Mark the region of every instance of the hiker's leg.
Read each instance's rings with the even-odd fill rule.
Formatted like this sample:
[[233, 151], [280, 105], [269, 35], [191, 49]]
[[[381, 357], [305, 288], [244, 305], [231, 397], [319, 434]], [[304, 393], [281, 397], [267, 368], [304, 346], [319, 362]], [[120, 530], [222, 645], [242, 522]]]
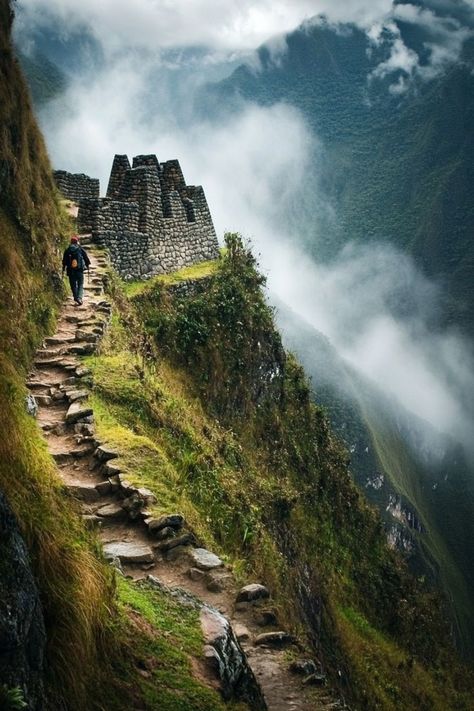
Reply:
[[83, 300], [83, 295], [84, 277], [84, 273], [82, 272], [78, 272], [77, 279], [77, 300], [82, 302]]
[[72, 293], [74, 300], [77, 300], [77, 288], [76, 277], [74, 273], [70, 273], [72, 274], [69, 274], [69, 281]]

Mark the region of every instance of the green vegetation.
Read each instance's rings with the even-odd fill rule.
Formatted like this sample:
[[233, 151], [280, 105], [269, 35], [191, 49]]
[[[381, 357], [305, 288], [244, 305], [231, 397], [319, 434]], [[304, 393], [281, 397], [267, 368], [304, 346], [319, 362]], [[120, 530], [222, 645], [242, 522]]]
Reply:
[[[225, 556], [241, 579], [256, 577], [267, 581], [275, 595], [282, 620], [300, 634], [320, 637], [327, 667], [360, 708], [373, 709], [411, 708], [469, 709], [469, 691], [450, 644], [438, 600], [409, 575], [399, 557], [387, 548], [378, 516], [367, 506], [353, 485], [346, 466], [346, 455], [331, 435], [322, 412], [310, 402], [310, 389], [296, 360], [284, 352], [261, 290], [263, 281], [250, 254], [236, 235], [229, 235], [227, 253], [206, 285], [205, 299], [200, 291], [183, 296], [157, 281], [128, 301], [118, 280], [111, 281], [117, 316], [98, 356], [89, 359], [95, 384], [94, 405], [101, 437], [120, 445], [121, 456], [131, 477], [158, 493], [157, 511], [181, 510], [202, 542]], [[316, 623], [315, 609], [323, 609], [321, 629]]]
[[216, 269], [217, 263], [214, 261], [206, 261], [190, 266], [169, 274], [165, 274], [157, 276], [147, 281], [137, 281], [127, 282], [124, 286], [124, 290], [127, 296], [132, 297], [152, 289], [161, 284], [167, 286], [184, 282], [190, 280], [200, 279], [214, 274]]
[[36, 51], [30, 55], [18, 50], [18, 57], [30, 89], [33, 101], [36, 107], [40, 107], [52, 100], [64, 92], [67, 87], [66, 77], [59, 67], [40, 52]]
[[[200, 664], [197, 660], [201, 657], [203, 641], [197, 610], [176, 600], [148, 583], [133, 584], [120, 576], [117, 581], [120, 614], [122, 618], [122, 627], [126, 629], [128, 651], [122, 662], [121, 670], [114, 670], [127, 679], [137, 677], [137, 685], [145, 708], [163, 711], [223, 711], [227, 709], [246, 709], [245, 705], [224, 704], [217, 692], [207, 687], [196, 678], [194, 666]], [[107, 710], [129, 708], [123, 700], [117, 700], [117, 706], [107, 706]], [[141, 675], [136, 674], [136, 668], [141, 669]], [[200, 671], [204, 676], [205, 671], [203, 667]]]
[[[473, 334], [474, 292], [472, 285], [474, 207], [472, 199], [474, 144], [471, 127], [474, 113], [473, 73], [474, 40], [465, 42], [462, 59], [433, 81], [421, 82], [406, 95], [392, 96], [387, 86], [398, 77], [368, 81], [368, 77], [375, 67], [386, 58], [386, 48], [370, 47], [365, 33], [351, 26], [338, 33], [332, 26], [322, 24], [293, 32], [286, 37], [288, 49], [278, 62], [274, 62], [265, 48], [260, 49], [261, 72], [242, 64], [228, 79], [205, 88], [200, 99], [201, 111], [214, 114], [217, 106], [231, 112], [243, 98], [267, 106], [283, 101], [300, 109], [322, 145], [313, 159], [316, 173], [306, 176], [306, 184], [314, 186], [312, 197], [307, 200], [303, 226], [301, 214], [289, 215], [291, 233], [308, 235], [305, 246], [319, 260], [333, 257], [347, 241], [391, 243], [414, 256], [421, 270], [443, 282], [449, 295], [442, 318]], [[414, 25], [409, 36], [402, 33], [408, 46], [425, 41], [423, 27]], [[317, 202], [319, 195], [323, 205], [332, 205], [338, 221]], [[307, 223], [312, 219], [315, 227], [312, 235]]]
[[6, 711], [14, 711], [28, 707], [27, 706], [22, 691], [18, 687], [9, 689], [6, 685], [0, 685], [0, 707]]

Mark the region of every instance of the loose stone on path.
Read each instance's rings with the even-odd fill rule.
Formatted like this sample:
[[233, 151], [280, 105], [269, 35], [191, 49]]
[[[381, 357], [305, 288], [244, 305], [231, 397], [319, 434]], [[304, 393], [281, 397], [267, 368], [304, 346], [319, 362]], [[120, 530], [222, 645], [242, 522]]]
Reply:
[[103, 549], [106, 559], [111, 560], [118, 558], [122, 564], [154, 563], [154, 557], [152, 549], [146, 545], [130, 542], [117, 542], [115, 543], [108, 543], [104, 545]]

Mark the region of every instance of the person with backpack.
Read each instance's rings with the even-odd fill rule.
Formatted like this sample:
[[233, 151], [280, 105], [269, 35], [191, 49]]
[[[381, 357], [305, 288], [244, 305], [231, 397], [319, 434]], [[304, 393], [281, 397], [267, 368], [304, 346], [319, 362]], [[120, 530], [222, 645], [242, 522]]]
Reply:
[[76, 236], [71, 236], [71, 243], [65, 251], [63, 256], [62, 265], [62, 270], [63, 276], [65, 269], [68, 276], [74, 300], [77, 305], [82, 305], [83, 301], [84, 270], [90, 266], [90, 260], [86, 252], [79, 243], [79, 238]]

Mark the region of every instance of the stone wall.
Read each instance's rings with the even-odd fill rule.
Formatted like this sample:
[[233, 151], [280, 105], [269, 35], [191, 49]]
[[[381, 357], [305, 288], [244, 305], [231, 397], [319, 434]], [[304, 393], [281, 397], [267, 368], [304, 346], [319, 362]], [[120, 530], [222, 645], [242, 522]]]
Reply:
[[57, 187], [65, 197], [75, 202], [79, 202], [84, 199], [99, 198], [100, 191], [99, 180], [90, 177], [84, 174], [72, 174], [65, 171], [57, 170], [53, 174]]
[[219, 257], [217, 237], [202, 186], [187, 186], [179, 163], [176, 159], [160, 164], [155, 155], [139, 155], [134, 158], [131, 166], [127, 155], [115, 155], [106, 196], [98, 199], [82, 198], [79, 205], [78, 228], [79, 232], [91, 232], [94, 241], [109, 249], [112, 264], [124, 279], [143, 279], [158, 274], [171, 272], [190, 265]]

